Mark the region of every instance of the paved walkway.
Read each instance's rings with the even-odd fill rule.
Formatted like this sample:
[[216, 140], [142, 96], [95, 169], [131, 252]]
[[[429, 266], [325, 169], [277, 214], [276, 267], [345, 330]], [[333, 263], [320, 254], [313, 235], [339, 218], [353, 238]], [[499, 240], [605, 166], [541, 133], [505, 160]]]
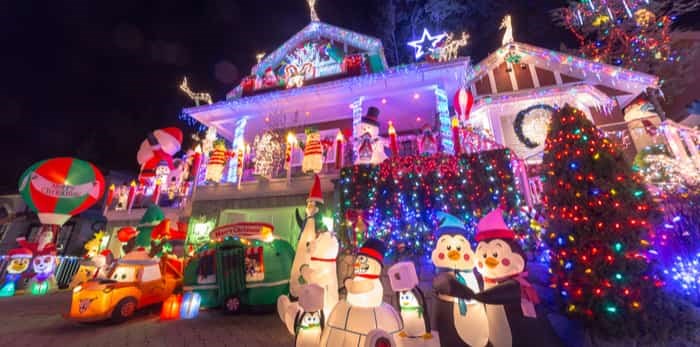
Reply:
[[161, 322], [155, 309], [148, 312], [141, 312], [131, 320], [119, 325], [97, 324], [80, 324], [68, 321], [61, 317], [62, 313], [67, 312], [70, 302], [70, 292], [64, 292], [43, 297], [22, 296], [10, 298], [0, 298], [0, 346], [27, 347], [45, 346], [88, 347], [131, 346], [166, 346], [170, 347], [189, 346], [235, 346], [244, 347], [267, 346], [293, 346], [293, 338], [289, 335], [276, 314], [228, 316], [214, 310], [201, 312], [195, 320], [169, 321]]

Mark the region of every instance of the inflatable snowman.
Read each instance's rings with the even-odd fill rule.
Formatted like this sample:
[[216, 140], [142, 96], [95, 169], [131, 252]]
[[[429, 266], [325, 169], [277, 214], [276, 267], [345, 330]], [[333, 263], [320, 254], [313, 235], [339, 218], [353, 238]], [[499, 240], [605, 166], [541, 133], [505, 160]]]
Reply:
[[355, 164], [378, 164], [387, 159], [384, 149], [384, 143], [383, 139], [379, 137], [379, 124], [378, 119], [379, 113], [379, 109], [375, 107], [369, 107], [366, 115], [361, 118], [361, 122], [355, 126], [354, 132], [356, 137], [356, 157]]
[[339, 301], [331, 313], [324, 328], [320, 346], [329, 347], [372, 346], [396, 346], [395, 337], [403, 328], [402, 321], [398, 313], [392, 306], [382, 301], [383, 295], [383, 289], [380, 278], [385, 247], [382, 241], [370, 237], [360, 249], [355, 264], [355, 270], [353, 278], [346, 280], [345, 285], [348, 292], [346, 300]]
[[[444, 293], [450, 291], [435, 284], [435, 289], [438, 294], [433, 309], [433, 313], [436, 319], [436, 328], [439, 332], [440, 340], [445, 346], [463, 346], [482, 347], [487, 345], [489, 339], [487, 318], [484, 305], [476, 301], [457, 298]], [[480, 292], [481, 284], [473, 272], [475, 257], [469, 242], [465, 237], [466, 233], [463, 223], [453, 216], [448, 214], [441, 214], [442, 221], [438, 231], [439, 237], [431, 256], [433, 264], [438, 268], [456, 279], [451, 285], [462, 287], [466, 287], [476, 293]]]

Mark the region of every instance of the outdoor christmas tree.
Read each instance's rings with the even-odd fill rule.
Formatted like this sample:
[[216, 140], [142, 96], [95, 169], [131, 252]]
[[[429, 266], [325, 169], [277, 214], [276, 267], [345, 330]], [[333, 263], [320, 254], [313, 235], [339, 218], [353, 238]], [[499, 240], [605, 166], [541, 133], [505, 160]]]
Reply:
[[697, 10], [700, 6], [700, 2], [696, 0], [581, 0], [569, 2], [569, 6], [553, 10], [554, 22], [569, 30], [575, 37], [579, 44], [578, 51], [581, 56], [600, 62], [619, 66], [656, 75], [661, 77], [665, 93], [678, 95], [690, 81], [682, 79], [694, 62], [693, 58], [697, 50], [693, 47], [672, 46], [673, 25], [679, 16]]
[[[543, 199], [548, 225], [546, 238], [550, 248], [552, 282], [561, 295], [563, 309], [567, 315], [584, 319], [589, 327], [604, 335], [620, 337], [647, 334], [664, 334], [669, 337], [674, 328], [682, 328], [687, 321], [674, 321], [678, 315], [679, 306], [664, 298], [662, 291], [663, 281], [653, 274], [647, 239], [649, 229], [657, 216], [656, 208], [645, 188], [641, 177], [634, 172], [611, 141], [601, 136], [601, 132], [588, 120], [582, 111], [566, 106], [553, 115], [546, 143], [543, 161], [544, 169], [544, 188]], [[664, 305], [663, 311], [658, 307]]]

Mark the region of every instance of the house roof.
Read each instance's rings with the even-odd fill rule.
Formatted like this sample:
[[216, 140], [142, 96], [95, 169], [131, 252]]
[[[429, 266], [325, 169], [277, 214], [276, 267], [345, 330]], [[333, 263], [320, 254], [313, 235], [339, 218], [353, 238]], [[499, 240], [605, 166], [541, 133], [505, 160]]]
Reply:
[[383, 54], [383, 45], [379, 39], [318, 21], [313, 21], [271, 53], [267, 55], [257, 64], [252, 67], [251, 74], [256, 75], [262, 75], [267, 68], [277, 66], [288, 54], [292, 53], [295, 48], [306, 41], [322, 37], [341, 43], [372, 53], [380, 53], [385, 68], [387, 68], [386, 60]]
[[631, 101], [649, 87], [657, 88], [659, 84], [658, 77], [648, 74], [593, 61], [568, 54], [542, 48], [519, 42], [513, 42], [499, 48], [473, 67], [467, 78], [471, 81], [477, 81], [506, 62], [507, 53], [512, 52], [520, 56], [520, 64], [531, 64], [538, 68], [556, 72], [574, 81], [584, 81], [589, 84], [594, 85], [610, 96], [623, 96], [622, 105]]

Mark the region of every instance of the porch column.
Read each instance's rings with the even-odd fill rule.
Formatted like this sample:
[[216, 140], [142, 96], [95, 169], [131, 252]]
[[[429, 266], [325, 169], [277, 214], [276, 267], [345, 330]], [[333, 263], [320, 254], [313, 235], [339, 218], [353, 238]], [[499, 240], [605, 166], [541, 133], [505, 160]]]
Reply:
[[683, 143], [676, 127], [668, 123], [663, 123], [663, 129], [666, 139], [666, 141], [669, 145], [671, 152], [677, 160], [686, 161], [690, 159], [684, 147]]
[[436, 105], [436, 110], [438, 115], [439, 125], [439, 129], [441, 138], [442, 152], [449, 154], [455, 154], [452, 138], [451, 117], [450, 117], [448, 100], [446, 91], [439, 87], [435, 87]]
[[351, 162], [354, 163], [357, 158], [355, 157], [358, 152], [359, 148], [359, 142], [355, 140], [358, 139], [361, 134], [359, 133], [361, 132], [360, 125], [363, 114], [362, 104], [363, 104], [364, 97], [362, 96], [352, 102], [350, 106], [352, 110], [353, 124], [353, 138], [347, 140], [353, 144], [353, 157]]

